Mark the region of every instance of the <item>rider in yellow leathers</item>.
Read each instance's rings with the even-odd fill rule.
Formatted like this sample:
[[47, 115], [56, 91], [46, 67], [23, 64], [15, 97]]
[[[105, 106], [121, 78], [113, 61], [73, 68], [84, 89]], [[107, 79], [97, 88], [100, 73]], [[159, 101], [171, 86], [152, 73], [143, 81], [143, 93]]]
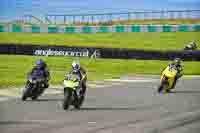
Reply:
[[82, 67], [81, 67], [79, 62], [77, 61], [73, 61], [72, 64], [72, 68], [69, 73], [73, 73], [78, 74], [81, 80], [81, 89], [82, 87], [81, 95], [84, 96], [86, 91], [87, 86], [86, 85], [87, 77], [86, 70]]
[[[162, 73], [162, 78], [163, 76], [163, 75], [167, 75], [169, 71], [170, 75], [171, 76], [172, 76], [174, 80], [173, 80], [172, 84], [171, 82], [169, 87], [171, 87], [166, 91], [170, 91], [170, 90], [175, 88], [176, 83], [178, 79], [182, 77], [183, 73], [183, 67], [182, 62], [180, 58], [175, 58], [172, 63], [171, 63], [166, 67]], [[171, 72], [170, 73], [170, 69], [172, 69], [176, 70], [175, 73]]]

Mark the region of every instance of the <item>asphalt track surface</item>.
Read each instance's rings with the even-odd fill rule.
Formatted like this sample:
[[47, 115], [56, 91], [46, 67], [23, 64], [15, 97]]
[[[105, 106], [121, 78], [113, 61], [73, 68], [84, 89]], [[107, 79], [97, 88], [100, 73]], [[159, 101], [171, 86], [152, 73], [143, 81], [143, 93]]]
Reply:
[[38, 101], [29, 101], [23, 102], [19, 99], [12, 99], [4, 101], [0, 101], [0, 132], [3, 133], [162, 133], [200, 133], [200, 79], [185, 79], [178, 82], [177, 86], [173, 93], [167, 94], [158, 94], [156, 91], [156, 86], [158, 85], [158, 81], [146, 82], [117, 82], [111, 86], [99, 88], [89, 88], [85, 102], [80, 110], [74, 110], [72, 107], [69, 111], [64, 111], [61, 106], [63, 95], [61, 94], [41, 96]]

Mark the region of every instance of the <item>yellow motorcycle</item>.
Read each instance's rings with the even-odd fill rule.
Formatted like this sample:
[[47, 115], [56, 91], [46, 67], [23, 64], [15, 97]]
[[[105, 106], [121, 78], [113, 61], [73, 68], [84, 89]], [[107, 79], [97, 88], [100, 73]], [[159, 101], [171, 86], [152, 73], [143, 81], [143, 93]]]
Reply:
[[158, 88], [158, 93], [160, 93], [164, 91], [166, 92], [170, 92], [173, 88], [173, 84], [175, 80], [175, 78], [178, 72], [176, 68], [175, 67], [167, 66], [169, 67], [165, 68], [161, 75], [161, 83], [159, 87]]
[[63, 109], [66, 110], [68, 109], [70, 105], [72, 105], [76, 108], [74, 109], [80, 109], [81, 105], [82, 105], [85, 98], [85, 96], [83, 95], [81, 95], [82, 85], [81, 87], [81, 82], [82, 82], [79, 75], [75, 74], [68, 74], [64, 80], [64, 96], [63, 105]]

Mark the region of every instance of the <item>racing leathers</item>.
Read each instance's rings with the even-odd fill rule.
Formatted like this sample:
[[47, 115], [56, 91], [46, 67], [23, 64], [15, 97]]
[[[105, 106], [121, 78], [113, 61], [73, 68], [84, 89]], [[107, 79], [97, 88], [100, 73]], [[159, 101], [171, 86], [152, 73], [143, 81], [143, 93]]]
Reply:
[[86, 85], [87, 77], [86, 70], [82, 67], [80, 67], [80, 69], [76, 71], [72, 69], [73, 70], [70, 70], [69, 74], [73, 73], [78, 74], [81, 80], [81, 86], [82, 90], [81, 91], [81, 95], [85, 95], [86, 90], [87, 86]]
[[197, 48], [197, 43], [194, 41], [191, 42], [185, 46], [184, 50], [196, 50]]
[[35, 72], [37, 71], [41, 71], [44, 79], [43, 84], [44, 82], [44, 88], [48, 88], [49, 86], [48, 82], [50, 79], [50, 73], [46, 64], [45, 63], [42, 67], [34, 66], [32, 70], [30, 70], [32, 71], [28, 73], [28, 77], [29, 76]]
[[183, 68], [181, 64], [177, 64], [179, 65], [172, 63], [168, 66], [170, 67], [174, 67], [177, 71], [177, 73], [174, 80], [172, 87], [172, 90], [174, 88], [178, 79], [182, 77], [183, 73]]

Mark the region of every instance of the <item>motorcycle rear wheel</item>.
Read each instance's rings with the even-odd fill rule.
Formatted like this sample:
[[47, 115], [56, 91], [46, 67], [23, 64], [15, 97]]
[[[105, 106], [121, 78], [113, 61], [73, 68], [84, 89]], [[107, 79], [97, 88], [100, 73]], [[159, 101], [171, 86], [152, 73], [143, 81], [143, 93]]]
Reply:
[[34, 96], [32, 96], [31, 99], [33, 100], [37, 100], [38, 96], [36, 95]]
[[79, 99], [77, 99], [74, 105], [75, 110], [76, 109], [80, 109], [80, 108], [82, 105], [85, 98], [84, 96], [80, 96]]

